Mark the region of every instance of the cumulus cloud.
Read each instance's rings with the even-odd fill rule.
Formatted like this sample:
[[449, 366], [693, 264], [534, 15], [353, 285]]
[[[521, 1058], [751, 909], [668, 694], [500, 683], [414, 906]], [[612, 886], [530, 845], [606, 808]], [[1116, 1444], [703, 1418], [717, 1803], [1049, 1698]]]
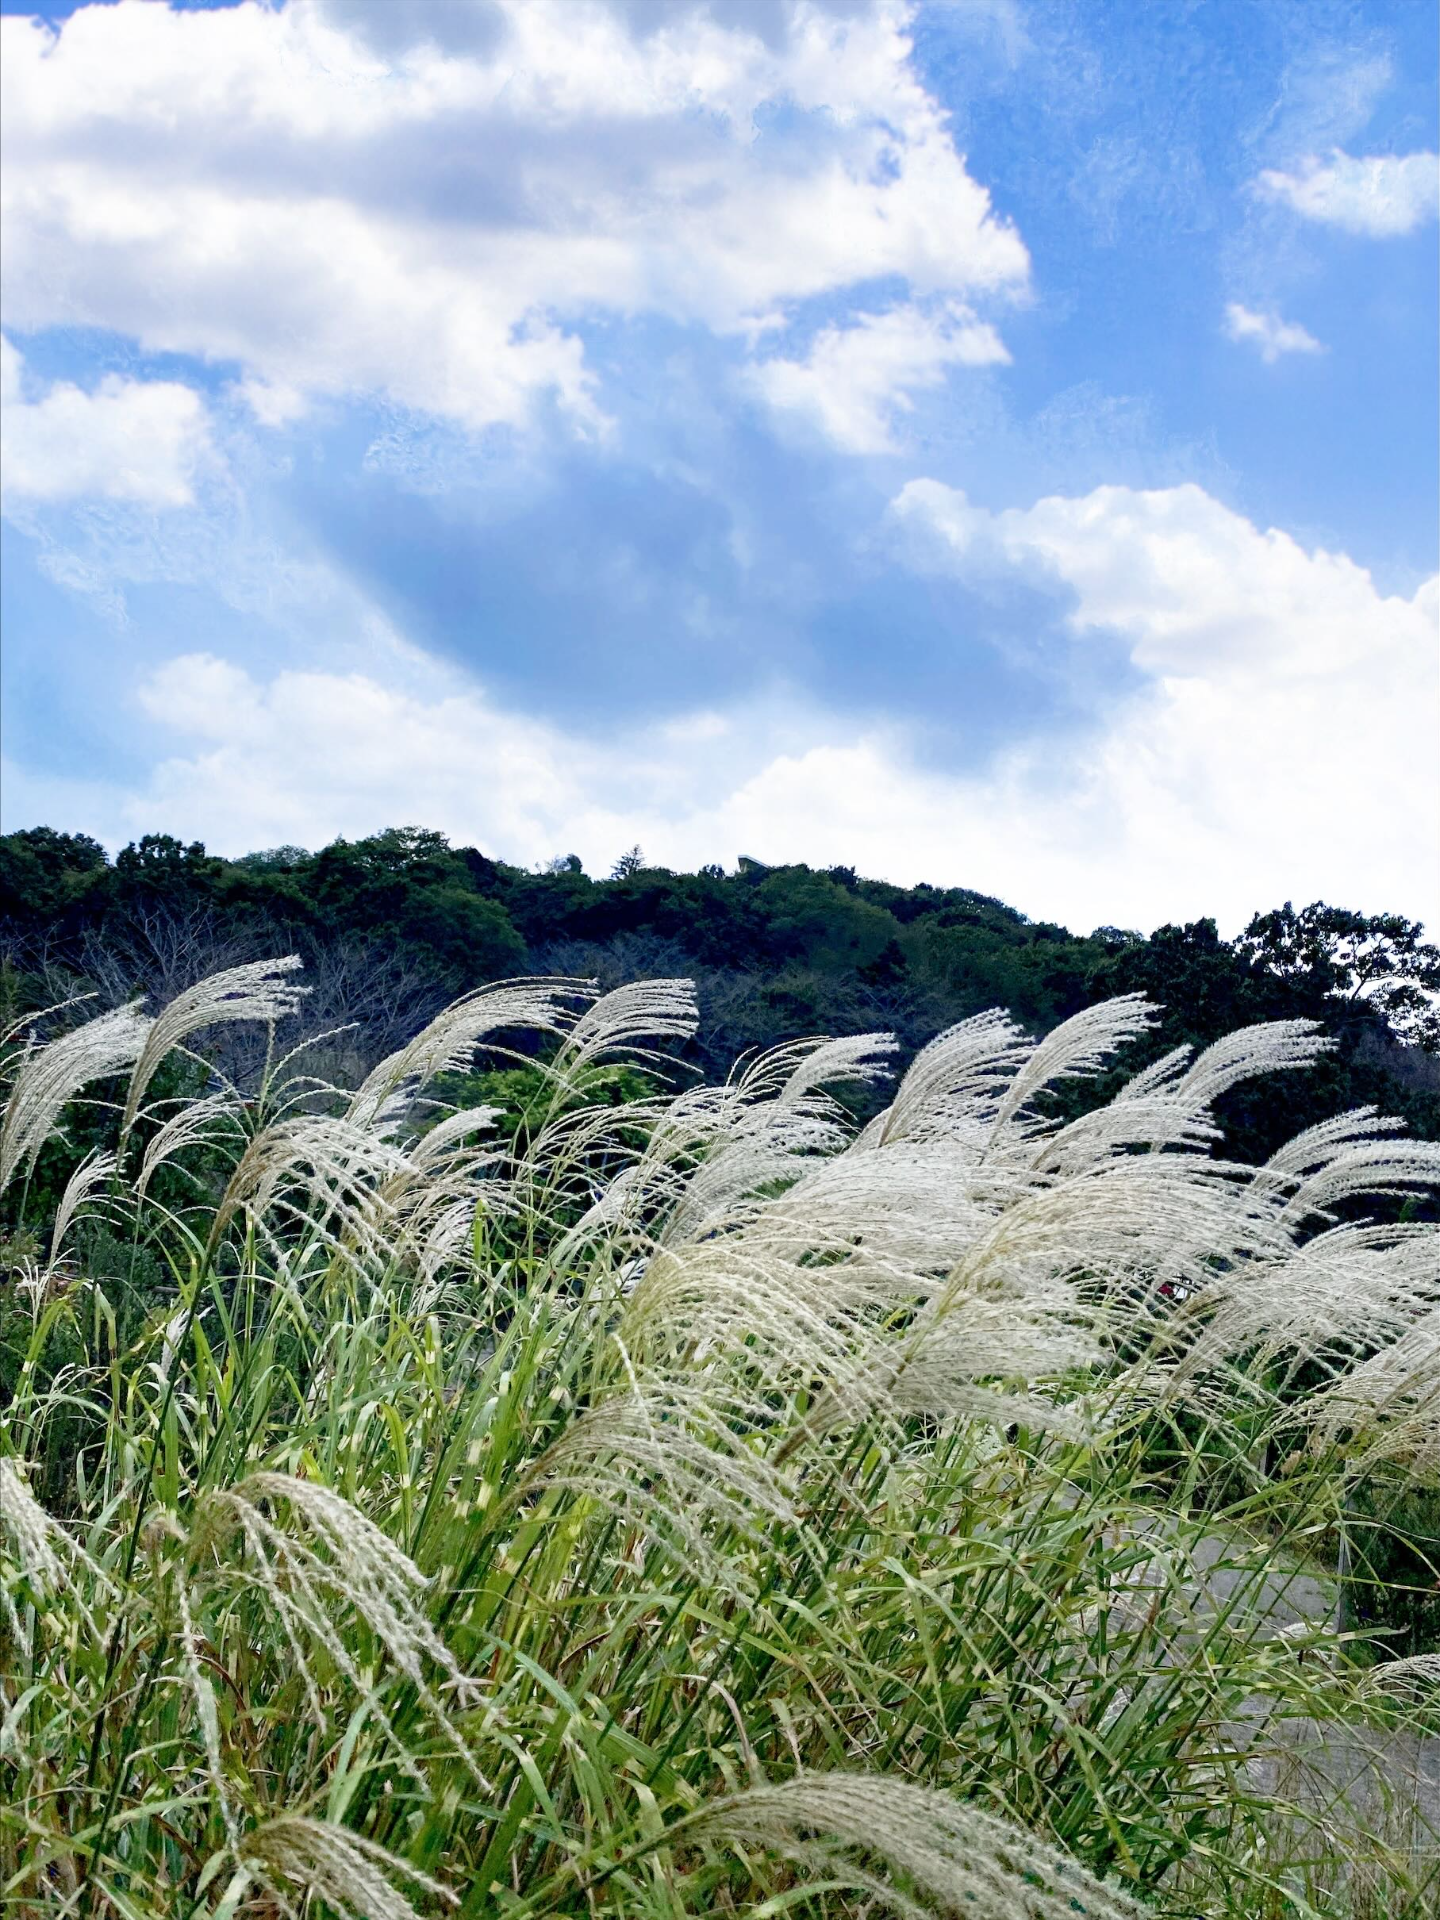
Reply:
[[838, 447], [857, 453], [894, 452], [893, 420], [895, 413], [913, 410], [912, 393], [941, 385], [950, 367], [1008, 363], [1009, 356], [993, 325], [979, 321], [963, 304], [950, 303], [937, 313], [928, 313], [911, 303], [862, 318], [851, 326], [826, 328], [817, 334], [803, 360], [776, 356], [754, 369], [753, 382], [773, 408], [807, 415]]
[[[230, 662], [193, 654], [173, 661], [143, 685], [142, 705], [179, 740], [139, 793], [92, 796], [82, 824], [123, 837], [161, 824], [230, 851], [420, 820], [518, 861], [574, 850], [597, 871], [631, 843], [677, 867], [736, 856], [849, 864], [890, 878], [971, 885], [1080, 928], [1216, 914], [1229, 930], [1279, 900], [1322, 897], [1437, 920], [1432, 854], [1440, 823], [1434, 774], [1436, 581], [1409, 599], [1381, 594], [1363, 567], [1254, 525], [1193, 485], [1145, 493], [1115, 486], [993, 513], [934, 481], [913, 481], [895, 499], [892, 521], [910, 564], [972, 584], [1018, 574], [1068, 598], [1071, 645], [1125, 644], [1141, 684], [1084, 738], [1021, 741], [965, 775], [924, 762], [900, 728], [856, 725], [824, 712], [705, 711], [627, 733], [585, 737], [507, 711], [474, 684], [431, 667], [408, 680], [288, 670], [262, 680]], [[48, 816], [75, 798], [17, 784], [9, 802]]]
[[1322, 344], [1299, 323], [1287, 322], [1275, 315], [1255, 312], [1238, 303], [1231, 302], [1225, 309], [1225, 332], [1232, 341], [1253, 343], [1266, 364], [1272, 364], [1288, 352], [1315, 353], [1324, 351]]
[[[1143, 900], [1167, 912], [1211, 909], [1232, 922], [1270, 898], [1334, 896], [1357, 902], [1392, 900], [1433, 920], [1436, 912], [1433, 854], [1440, 825], [1440, 795], [1434, 775], [1436, 580], [1408, 599], [1380, 594], [1368, 572], [1343, 554], [1307, 550], [1282, 530], [1262, 531], [1193, 484], [1151, 492], [1104, 486], [1081, 498], [1045, 498], [1029, 509], [990, 513], [936, 482], [916, 481], [897, 497], [895, 518], [921, 541], [921, 560], [971, 579], [1001, 567], [1047, 578], [1074, 597], [1068, 623], [1079, 645], [1098, 635], [1120, 636], [1148, 684], [1119, 705], [1101, 734], [1060, 768], [1045, 749], [1013, 751], [990, 781], [994, 804], [1014, 806], [1017, 832], [1049, 847], [1040, 862], [1071, 900], [1108, 900], [1138, 919]], [[1073, 884], [1052, 866], [1063, 846], [1076, 865]]]
[[162, 381], [145, 382], [110, 374], [88, 392], [69, 382], [55, 382], [38, 398], [24, 397], [23, 358], [10, 339], [0, 336], [0, 466], [6, 498], [53, 501], [93, 495], [163, 507], [185, 506], [193, 500], [193, 480], [209, 446], [207, 420], [201, 397], [185, 384]]
[[385, 9], [308, 0], [191, 12], [125, 0], [80, 8], [57, 31], [16, 16], [3, 20], [4, 288], [10, 325], [26, 330], [57, 324], [114, 328], [153, 348], [236, 362], [261, 419], [284, 419], [305, 395], [369, 392], [474, 426], [525, 419], [539, 393], [552, 392], [582, 426], [603, 426], [578, 328], [594, 315], [653, 313], [740, 336], [783, 323], [799, 303], [891, 275], [905, 278], [919, 297], [970, 299], [1020, 288], [1029, 270], [1024, 245], [956, 154], [941, 110], [914, 75], [898, 0], [851, 7], [606, 8], [595, 0], [512, 0], [446, 13], [447, 31], [414, 40]]
[[1375, 237], [1404, 235], [1435, 216], [1440, 205], [1440, 162], [1434, 152], [1353, 157], [1336, 147], [1327, 161], [1310, 155], [1295, 173], [1266, 169], [1256, 178], [1257, 190], [1266, 197], [1286, 203], [1305, 218], [1333, 225], [1353, 233]]

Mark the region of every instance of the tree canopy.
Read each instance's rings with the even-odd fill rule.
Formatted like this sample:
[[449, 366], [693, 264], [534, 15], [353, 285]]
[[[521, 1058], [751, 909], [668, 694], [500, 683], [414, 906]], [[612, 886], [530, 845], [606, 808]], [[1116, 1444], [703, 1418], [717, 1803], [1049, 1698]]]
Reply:
[[[9, 995], [37, 1003], [42, 975], [104, 976], [113, 997], [122, 955], [167, 952], [167, 987], [188, 941], [201, 971], [221, 957], [298, 949], [358, 1002], [339, 1013], [373, 1022], [378, 999], [442, 997], [527, 970], [595, 974], [609, 983], [646, 973], [687, 972], [700, 983], [706, 1040], [719, 1058], [806, 1032], [890, 1028], [910, 1047], [948, 1023], [999, 1004], [1039, 1031], [1114, 993], [1142, 991], [1166, 1009], [1153, 1053], [1184, 1043], [1202, 1047], [1241, 1024], [1301, 1016], [1321, 1021], [1334, 1049], [1302, 1088], [1293, 1076], [1251, 1085], [1226, 1117], [1232, 1142], [1254, 1157], [1308, 1117], [1371, 1101], [1429, 1137], [1440, 1137], [1440, 952], [1403, 916], [1291, 903], [1256, 917], [1237, 940], [1223, 940], [1211, 919], [1141, 933], [1102, 925], [1086, 934], [1029, 918], [995, 898], [965, 888], [899, 887], [844, 867], [770, 866], [752, 858], [682, 873], [649, 864], [638, 846], [619, 856], [609, 878], [591, 878], [572, 854], [530, 871], [411, 825], [311, 850], [286, 845], [227, 860], [163, 834], [147, 834], [111, 860], [96, 840], [40, 827], [0, 837], [0, 902]], [[132, 987], [146, 988], [146, 961], [134, 961]]]

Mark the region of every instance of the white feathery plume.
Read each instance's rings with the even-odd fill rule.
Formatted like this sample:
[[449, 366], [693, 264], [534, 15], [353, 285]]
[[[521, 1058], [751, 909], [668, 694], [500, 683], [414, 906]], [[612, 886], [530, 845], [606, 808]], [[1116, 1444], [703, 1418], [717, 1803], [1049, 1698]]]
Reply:
[[490, 1035], [515, 1028], [561, 1035], [574, 1023], [566, 1002], [591, 992], [589, 983], [549, 979], [500, 982], [481, 988], [448, 1006], [408, 1043], [378, 1063], [352, 1098], [346, 1117], [354, 1126], [373, 1129], [387, 1120], [437, 1076], [469, 1066], [479, 1044]]
[[734, 1223], [743, 1207], [769, 1185], [791, 1182], [803, 1169], [803, 1155], [832, 1152], [837, 1144], [834, 1124], [797, 1109], [784, 1109], [770, 1102], [763, 1108], [742, 1110], [729, 1136], [680, 1186], [674, 1205], [658, 1237], [661, 1244], [672, 1246], [703, 1239]]
[[1036, 1124], [1025, 1117], [1025, 1107], [1038, 1093], [1063, 1079], [1092, 1077], [1101, 1071], [1119, 1049], [1151, 1029], [1156, 1022], [1156, 1008], [1141, 994], [1118, 997], [1085, 1009], [1056, 1027], [1037, 1045], [1015, 1075], [995, 1114], [992, 1145], [999, 1144], [1006, 1130], [1018, 1125], [1022, 1132], [1031, 1132]]
[[132, 1003], [92, 1019], [44, 1045], [30, 1046], [22, 1055], [9, 1092], [0, 1129], [0, 1190], [22, 1166], [30, 1169], [68, 1101], [87, 1083], [121, 1072], [141, 1055], [153, 1023]]
[[[834, 1152], [846, 1143], [845, 1113], [824, 1090], [825, 1086], [884, 1078], [890, 1070], [881, 1056], [892, 1046], [888, 1035], [862, 1035], [831, 1043], [807, 1039], [785, 1044], [756, 1056], [723, 1088], [697, 1088], [678, 1097], [660, 1119], [625, 1186], [625, 1211], [633, 1221], [646, 1204], [671, 1203], [672, 1212], [659, 1237], [668, 1245], [703, 1236], [732, 1219], [735, 1209], [765, 1186], [794, 1179], [815, 1156]], [[617, 1218], [612, 1206], [603, 1215]]]
[[1075, 1432], [1081, 1430], [1076, 1411], [1046, 1396], [1012, 1392], [1011, 1383], [1027, 1386], [1097, 1365], [1102, 1354], [1098, 1343], [1083, 1319], [1073, 1292], [1058, 1281], [1044, 1289], [1031, 1283], [1018, 1298], [954, 1292], [923, 1311], [886, 1384], [886, 1397], [898, 1412], [926, 1412], [950, 1418], [979, 1414]]
[[1418, 1655], [1379, 1662], [1365, 1672], [1361, 1683], [1364, 1692], [1415, 1706], [1440, 1705], [1440, 1652], [1426, 1652]]
[[97, 998], [95, 991], [86, 991], [69, 996], [63, 1000], [23, 1014], [0, 1032], [0, 1047], [7, 1046], [28, 1029], [26, 1052], [34, 1043], [34, 1030], [37, 1025], [55, 1014]]
[[891, 1106], [868, 1125], [857, 1144], [879, 1146], [902, 1140], [943, 1134], [968, 1136], [978, 1141], [992, 1123], [1005, 1090], [1032, 1051], [1032, 1044], [1007, 1013], [995, 1008], [948, 1028], [920, 1050], [904, 1077]]
[[1405, 1123], [1396, 1117], [1380, 1115], [1374, 1105], [1366, 1105], [1329, 1118], [1301, 1132], [1278, 1149], [1265, 1164], [1265, 1171], [1288, 1180], [1299, 1180], [1324, 1168], [1340, 1154], [1358, 1145], [1367, 1145], [1384, 1135], [1403, 1131]]
[[1162, 1148], [1193, 1153], [1206, 1152], [1221, 1136], [1219, 1129], [1174, 1100], [1159, 1096], [1117, 1100], [1084, 1115], [1042, 1139], [1028, 1160], [1030, 1171], [1070, 1176], [1104, 1165], [1119, 1154], [1139, 1147]]
[[1297, 1185], [1286, 1210], [1287, 1218], [1297, 1224], [1311, 1216], [1324, 1215], [1342, 1199], [1384, 1195], [1403, 1198], [1440, 1187], [1440, 1143], [1399, 1136], [1354, 1140], [1336, 1151]]
[[846, 1252], [857, 1248], [910, 1274], [919, 1288], [921, 1275], [946, 1272], [993, 1222], [1003, 1204], [1013, 1196], [1017, 1185], [978, 1167], [974, 1154], [942, 1138], [865, 1151], [850, 1150], [827, 1159], [805, 1161], [797, 1179], [781, 1194], [765, 1202], [743, 1228], [745, 1243], [798, 1259], [807, 1251]]
[[661, 1249], [649, 1261], [627, 1297], [619, 1334], [636, 1352], [654, 1357], [688, 1354], [692, 1377], [707, 1355], [751, 1363], [767, 1378], [793, 1382], [832, 1378], [850, 1353], [864, 1312], [882, 1298], [874, 1273], [853, 1264], [805, 1266], [733, 1238], [725, 1237], [673, 1250]]
[[416, 1909], [395, 1883], [406, 1882], [451, 1905], [458, 1904], [456, 1893], [375, 1843], [337, 1825], [293, 1814], [281, 1814], [248, 1831], [235, 1848], [242, 1872], [262, 1880], [290, 1911], [289, 1893], [298, 1892], [308, 1912], [310, 1899], [321, 1902], [344, 1920], [421, 1920]]
[[294, 1013], [308, 989], [289, 978], [303, 965], [297, 954], [249, 963], [214, 973], [175, 997], [153, 1020], [133, 1072], [121, 1124], [122, 1138], [130, 1132], [152, 1078], [166, 1055], [198, 1030], [220, 1023], [255, 1020], [274, 1023]]
[[111, 1178], [117, 1170], [117, 1155], [112, 1151], [95, 1151], [85, 1157], [72, 1172], [62, 1195], [53, 1224], [49, 1259], [52, 1267], [57, 1263], [63, 1242], [78, 1213], [95, 1191]]
[[1271, 1072], [1311, 1067], [1323, 1053], [1333, 1050], [1335, 1042], [1321, 1033], [1318, 1021], [1305, 1019], [1260, 1023], [1228, 1033], [1202, 1052], [1175, 1086], [1175, 1097], [1189, 1105], [1192, 1111], [1206, 1112], [1222, 1094], [1245, 1079]]
[[[646, 1202], [668, 1201], [672, 1210], [658, 1237], [668, 1245], [703, 1236], [732, 1221], [736, 1209], [768, 1185], [795, 1180], [817, 1156], [835, 1153], [846, 1141], [843, 1111], [811, 1076], [811, 1057], [829, 1050], [807, 1040], [772, 1050], [749, 1063], [741, 1076], [722, 1088], [697, 1089], [678, 1097], [653, 1133], [626, 1186], [626, 1209], [632, 1221]], [[846, 1050], [816, 1063], [815, 1072], [853, 1071], [855, 1054]]]
[[738, 1556], [717, 1550], [713, 1535], [732, 1531], [742, 1542], [754, 1540], [764, 1520], [776, 1520], [806, 1538], [787, 1482], [771, 1463], [745, 1445], [744, 1433], [735, 1430], [737, 1408], [677, 1379], [644, 1379], [635, 1372], [621, 1343], [631, 1386], [584, 1412], [532, 1466], [516, 1489], [517, 1496], [539, 1486], [562, 1487], [599, 1502], [639, 1534], [704, 1569], [709, 1578], [732, 1589], [744, 1585], [748, 1572]]
[[[1183, 1297], [1202, 1291], [1228, 1266], [1288, 1254], [1292, 1243], [1277, 1221], [1275, 1204], [1222, 1164], [1191, 1154], [1123, 1155], [1085, 1173], [1032, 1190], [1007, 1208], [961, 1260], [946, 1286], [958, 1293], [1024, 1292], [1062, 1278], [1071, 1284], [1101, 1327], [1153, 1326], [1156, 1310], [1167, 1294]], [[937, 1295], [934, 1312], [943, 1312], [944, 1294]]]
[[217, 1239], [242, 1205], [259, 1217], [284, 1204], [301, 1214], [318, 1202], [327, 1210], [339, 1210], [347, 1227], [366, 1237], [390, 1211], [378, 1188], [382, 1182], [408, 1174], [410, 1165], [402, 1151], [374, 1132], [342, 1117], [298, 1116], [275, 1122], [252, 1138], [236, 1166], [216, 1212], [211, 1238]]
[[1215, 1277], [1194, 1302], [1192, 1311], [1205, 1321], [1182, 1366], [1188, 1372], [1257, 1350], [1268, 1359], [1285, 1351], [1301, 1362], [1327, 1358], [1333, 1367], [1358, 1350], [1395, 1341], [1428, 1312], [1440, 1307], [1440, 1276], [1435, 1233], [1423, 1227], [1345, 1225], [1323, 1232], [1282, 1257], [1250, 1261]]
[[1184, 1074], [1195, 1049], [1186, 1043], [1171, 1051], [1124, 1083], [1114, 1096], [1114, 1104], [1173, 1096], [1175, 1087]]
[[892, 1077], [893, 1069], [888, 1058], [896, 1049], [895, 1037], [886, 1031], [836, 1038], [810, 1036], [784, 1042], [749, 1057], [732, 1074], [728, 1083], [747, 1103], [774, 1100], [793, 1105], [826, 1088], [843, 1085], [871, 1085]]
[[0, 1454], [0, 1521], [9, 1552], [20, 1572], [43, 1592], [61, 1583], [63, 1566], [55, 1545], [60, 1533], [58, 1526], [29, 1490], [12, 1457]]
[[10, 1592], [17, 1579], [25, 1580], [36, 1594], [43, 1596], [62, 1590], [70, 1590], [94, 1639], [100, 1637], [93, 1617], [75, 1585], [72, 1569], [81, 1565], [103, 1589], [111, 1586], [107, 1575], [70, 1537], [33, 1495], [14, 1457], [0, 1454], [0, 1601], [17, 1647], [24, 1639], [19, 1615]]
[[685, 978], [639, 980], [625, 983], [591, 1003], [575, 1023], [553, 1066], [558, 1074], [569, 1078], [605, 1055], [623, 1051], [633, 1057], [652, 1059], [663, 1057], [652, 1048], [641, 1045], [644, 1041], [691, 1038], [699, 1025], [694, 984]]
[[152, 1135], [146, 1144], [134, 1186], [135, 1198], [142, 1198], [159, 1167], [192, 1145], [213, 1145], [226, 1136], [234, 1137], [241, 1124], [242, 1109], [232, 1093], [226, 1090], [187, 1102]]
[[410, 1159], [417, 1168], [429, 1169], [474, 1134], [491, 1131], [495, 1120], [503, 1115], [505, 1108], [484, 1105], [453, 1112], [426, 1131], [410, 1149]]
[[1311, 1426], [1316, 1446], [1350, 1429], [1366, 1439], [1368, 1458], [1405, 1461], [1418, 1473], [1428, 1476], [1440, 1474], [1440, 1312], [1439, 1308], [1424, 1316], [1398, 1339], [1347, 1372], [1296, 1411], [1297, 1422], [1304, 1418]]
[[[762, 1847], [833, 1882], [841, 1879], [908, 1920], [963, 1914], [978, 1920], [1074, 1920], [1077, 1912], [1096, 1920], [1143, 1920], [1146, 1909], [1121, 1889], [1100, 1881], [1058, 1848], [984, 1810], [941, 1791], [875, 1774], [816, 1772], [783, 1782], [754, 1786], [698, 1810], [674, 1824], [675, 1838]], [[863, 1864], [865, 1856], [875, 1857], [914, 1886], [917, 1897], [903, 1893]]]
[[[445, 1643], [432, 1628], [420, 1602], [430, 1583], [411, 1560], [349, 1501], [322, 1484], [264, 1470], [231, 1487], [209, 1492], [198, 1501], [191, 1534], [191, 1556], [196, 1562], [239, 1530], [256, 1561], [246, 1578], [263, 1592], [278, 1614], [305, 1683], [318, 1726], [326, 1724], [316, 1681], [303, 1650], [303, 1634], [315, 1637], [357, 1690], [371, 1693], [333, 1617], [335, 1602], [349, 1605], [377, 1637], [483, 1788], [489, 1788], [425, 1670], [427, 1661], [439, 1669], [445, 1681], [467, 1705], [477, 1696], [476, 1684], [461, 1673]], [[289, 1506], [290, 1527], [283, 1526], [275, 1515], [282, 1506]], [[400, 1745], [386, 1714], [376, 1705], [374, 1710]]]

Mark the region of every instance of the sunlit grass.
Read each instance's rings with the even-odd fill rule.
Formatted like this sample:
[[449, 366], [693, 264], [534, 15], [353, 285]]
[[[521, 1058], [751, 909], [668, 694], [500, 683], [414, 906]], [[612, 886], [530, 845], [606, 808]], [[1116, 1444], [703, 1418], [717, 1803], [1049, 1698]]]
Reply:
[[[278, 1018], [297, 988], [284, 967], [219, 977], [150, 1024], [132, 1013], [11, 1054], [8, 1205], [19, 1219], [35, 1154], [81, 1087], [119, 1088], [111, 1159], [83, 1164], [9, 1292], [0, 1499], [0, 1871], [12, 1910], [83, 1915], [781, 1915], [1422, 1915], [1434, 1893], [1433, 1838], [1416, 1827], [1405, 1768], [1435, 1717], [1435, 1660], [1393, 1664], [1349, 1627], [1325, 1574], [1364, 1480], [1438, 1472], [1435, 1236], [1415, 1226], [1355, 1224], [1366, 1193], [1412, 1194], [1435, 1176], [1435, 1154], [1364, 1117], [1312, 1134], [1258, 1171], [1219, 1159], [1211, 1103], [1245, 1074], [1303, 1066], [1319, 1045], [1305, 1022], [1250, 1030], [1193, 1061], [1176, 1055], [1064, 1130], [1041, 1117], [1047, 1087], [1103, 1068], [1151, 1019], [1136, 999], [1093, 1008], [1036, 1046], [998, 1014], [952, 1029], [917, 1059], [891, 1104], [857, 1135], [834, 1091], [883, 1084], [888, 1038], [797, 1044], [744, 1064], [726, 1086], [673, 1088], [660, 1052], [694, 1020], [683, 982], [642, 983], [598, 1001], [576, 982], [514, 982], [470, 996], [344, 1095], [303, 1078], [304, 1058], [273, 1062], [261, 1086], [146, 1107], [160, 1060], [217, 1018]], [[479, 1111], [437, 1125], [424, 1088], [531, 1033], [545, 1048], [520, 1130]], [[136, 1319], [130, 1273], [90, 1273], [76, 1254], [95, 1215], [150, 1283]], [[1347, 1785], [1294, 1763], [1304, 1744], [1376, 1754]], [[651, 1092], [620, 1107], [586, 1094], [621, 1059], [649, 1075]]]

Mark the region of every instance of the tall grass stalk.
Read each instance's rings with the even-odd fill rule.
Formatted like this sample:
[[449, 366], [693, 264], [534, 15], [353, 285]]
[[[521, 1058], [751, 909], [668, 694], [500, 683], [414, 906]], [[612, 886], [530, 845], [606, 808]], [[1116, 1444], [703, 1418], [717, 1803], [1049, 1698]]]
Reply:
[[[79, 1164], [46, 1228], [50, 1256], [4, 1283], [7, 1397], [0, 1434], [0, 1894], [16, 1913], [229, 1920], [234, 1916], [854, 1916], [1421, 1916], [1437, 1893], [1435, 1844], [1407, 1778], [1440, 1728], [1434, 1655], [1387, 1661], [1383, 1643], [1343, 1628], [1328, 1567], [1367, 1478], [1440, 1472], [1435, 1234], [1366, 1215], [1435, 1182], [1436, 1155], [1366, 1112], [1312, 1131], [1258, 1170], [1225, 1162], [1212, 1105], [1246, 1075], [1305, 1067], [1320, 1045], [1304, 1022], [1251, 1030], [1138, 1074], [1111, 1103], [1065, 1126], [1047, 1116], [1057, 1082], [1102, 1071], [1154, 1018], [1136, 998], [1093, 1009], [1036, 1044], [998, 1013], [939, 1035], [863, 1129], [839, 1096], [885, 1083], [890, 1036], [797, 1043], [741, 1064], [726, 1085], [675, 1089], [663, 1051], [695, 1024], [686, 983], [513, 982], [466, 997], [348, 1093], [317, 1085], [270, 1051], [263, 1085], [146, 1104], [166, 1052], [216, 1020], [278, 1018], [299, 992], [286, 962], [222, 974], [154, 1017], [105, 1015], [12, 1052], [5, 1166], [17, 1215], [38, 1153], [85, 1085], [114, 1096], [115, 1143]], [[427, 1090], [446, 1072], [540, 1045], [551, 1091], [512, 1147], [495, 1145], [487, 1109], [438, 1117]], [[166, 1275], [136, 1323], [84, 1258], [97, 1210]], [[651, 1094], [622, 1107], [587, 1102], [592, 1074], [621, 1060], [649, 1075]]]

